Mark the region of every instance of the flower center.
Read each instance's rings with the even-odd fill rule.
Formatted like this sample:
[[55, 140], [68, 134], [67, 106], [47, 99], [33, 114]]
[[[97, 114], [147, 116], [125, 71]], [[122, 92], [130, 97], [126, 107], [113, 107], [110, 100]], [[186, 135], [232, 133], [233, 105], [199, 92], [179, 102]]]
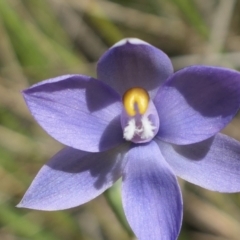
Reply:
[[131, 141], [137, 143], [142, 143], [150, 141], [156, 134], [159, 128], [159, 120], [157, 112], [155, 107], [149, 96], [148, 92], [142, 88], [132, 88], [127, 90], [123, 96], [123, 104], [124, 108], [122, 112], [121, 118], [121, 122], [123, 130], [123, 136], [127, 141]]

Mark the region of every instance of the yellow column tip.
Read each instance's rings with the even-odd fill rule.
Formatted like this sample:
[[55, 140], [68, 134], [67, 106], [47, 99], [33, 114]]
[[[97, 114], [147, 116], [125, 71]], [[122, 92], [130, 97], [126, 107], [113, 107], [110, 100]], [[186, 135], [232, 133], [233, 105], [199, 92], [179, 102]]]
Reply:
[[129, 116], [134, 116], [137, 114], [136, 109], [141, 115], [144, 114], [147, 110], [150, 98], [148, 93], [145, 89], [137, 87], [138, 88], [132, 88], [126, 91], [123, 96], [123, 104], [125, 109]]

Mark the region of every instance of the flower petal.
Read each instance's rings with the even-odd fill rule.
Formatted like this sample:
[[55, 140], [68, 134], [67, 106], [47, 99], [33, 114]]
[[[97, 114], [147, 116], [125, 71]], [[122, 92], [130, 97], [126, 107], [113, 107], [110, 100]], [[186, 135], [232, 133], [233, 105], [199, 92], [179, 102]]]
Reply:
[[218, 133], [216, 136], [202, 142], [189, 145], [172, 145], [166, 142], [158, 141], [162, 153], [166, 160], [178, 176], [190, 182], [210, 190], [222, 192], [240, 192], [240, 142], [237, 141], [223, 134]]
[[165, 80], [173, 73], [173, 68], [170, 60], [166, 54], [160, 50], [145, 42], [138, 39], [130, 38], [128, 39], [124, 39], [116, 44], [105, 53], [99, 60], [97, 70], [98, 78], [102, 80], [108, 84], [112, 87], [122, 95], [130, 88], [135, 87], [141, 87], [145, 89], [150, 93], [151, 97], [155, 96], [156, 92], [158, 88], [162, 83]]
[[112, 89], [100, 81], [86, 76], [78, 75], [68, 75], [41, 82], [28, 89], [23, 92], [24, 97], [32, 114], [40, 125], [53, 137], [65, 145], [86, 151], [95, 152], [106, 150], [117, 145], [123, 141], [123, 135], [120, 120], [120, 115], [122, 108], [122, 104], [120, 101], [120, 96]]
[[175, 176], [161, 154], [160, 150], [156, 143], [153, 141], [147, 144], [136, 145], [126, 154], [127, 161], [123, 175], [123, 191], [122, 195], [123, 201], [123, 205], [126, 216], [129, 223], [137, 237], [141, 240], [153, 240], [157, 239], [166, 240], [175, 240], [179, 233], [182, 220], [182, 201], [180, 189]]
[[85, 152], [68, 147], [58, 153], [45, 165], [42, 168], [37, 175], [18, 206], [21, 207], [42, 210], [58, 210], [71, 208], [86, 203], [99, 195], [113, 184], [121, 175], [122, 167], [123, 163], [122, 159], [127, 147], [124, 143], [123, 145], [105, 152], [97, 153], [91, 153]]
[[168, 80], [159, 90], [154, 100], [160, 119], [160, 128], [157, 136], [161, 139], [165, 141], [177, 144], [188, 144], [198, 142], [208, 138], [214, 135], [226, 126], [232, 119], [238, 110], [240, 103], [240, 73], [236, 71], [226, 69], [217, 67], [197, 66], [192, 66], [179, 71], [172, 76]]

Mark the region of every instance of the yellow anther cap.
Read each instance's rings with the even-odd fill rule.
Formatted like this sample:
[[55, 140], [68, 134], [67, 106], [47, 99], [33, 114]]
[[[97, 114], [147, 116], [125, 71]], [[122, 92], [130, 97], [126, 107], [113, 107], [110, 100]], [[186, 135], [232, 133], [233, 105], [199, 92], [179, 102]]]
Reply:
[[142, 88], [132, 88], [128, 90], [127, 90], [123, 96], [123, 104], [125, 108], [125, 109], [129, 116], [134, 116], [137, 114], [135, 106], [136, 107], [137, 105], [137, 108], [140, 114], [144, 114], [147, 110], [149, 102], [149, 95], [147, 91]]

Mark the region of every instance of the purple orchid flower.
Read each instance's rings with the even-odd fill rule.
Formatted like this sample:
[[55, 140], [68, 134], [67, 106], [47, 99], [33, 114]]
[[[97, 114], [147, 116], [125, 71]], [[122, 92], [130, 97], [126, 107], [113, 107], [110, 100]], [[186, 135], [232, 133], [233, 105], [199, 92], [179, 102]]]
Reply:
[[200, 66], [191, 66], [174, 73], [171, 62], [165, 53], [147, 43], [137, 39], [124, 39], [113, 46], [100, 58], [97, 68], [98, 80], [84, 75], [67, 75], [54, 78], [41, 82], [25, 90], [23, 94], [30, 111], [40, 125], [54, 138], [67, 146], [53, 157], [40, 171], [18, 206], [28, 208], [42, 210], [57, 210], [71, 208], [90, 201], [112, 186], [115, 181], [122, 177], [122, 201], [127, 220], [137, 237], [142, 240], [173, 240], [177, 238], [181, 227], [182, 217], [182, 197], [176, 176], [207, 189], [222, 192], [240, 192], [240, 143], [230, 137], [218, 132], [233, 119], [240, 106], [240, 74], [236, 71], [218, 67]]

